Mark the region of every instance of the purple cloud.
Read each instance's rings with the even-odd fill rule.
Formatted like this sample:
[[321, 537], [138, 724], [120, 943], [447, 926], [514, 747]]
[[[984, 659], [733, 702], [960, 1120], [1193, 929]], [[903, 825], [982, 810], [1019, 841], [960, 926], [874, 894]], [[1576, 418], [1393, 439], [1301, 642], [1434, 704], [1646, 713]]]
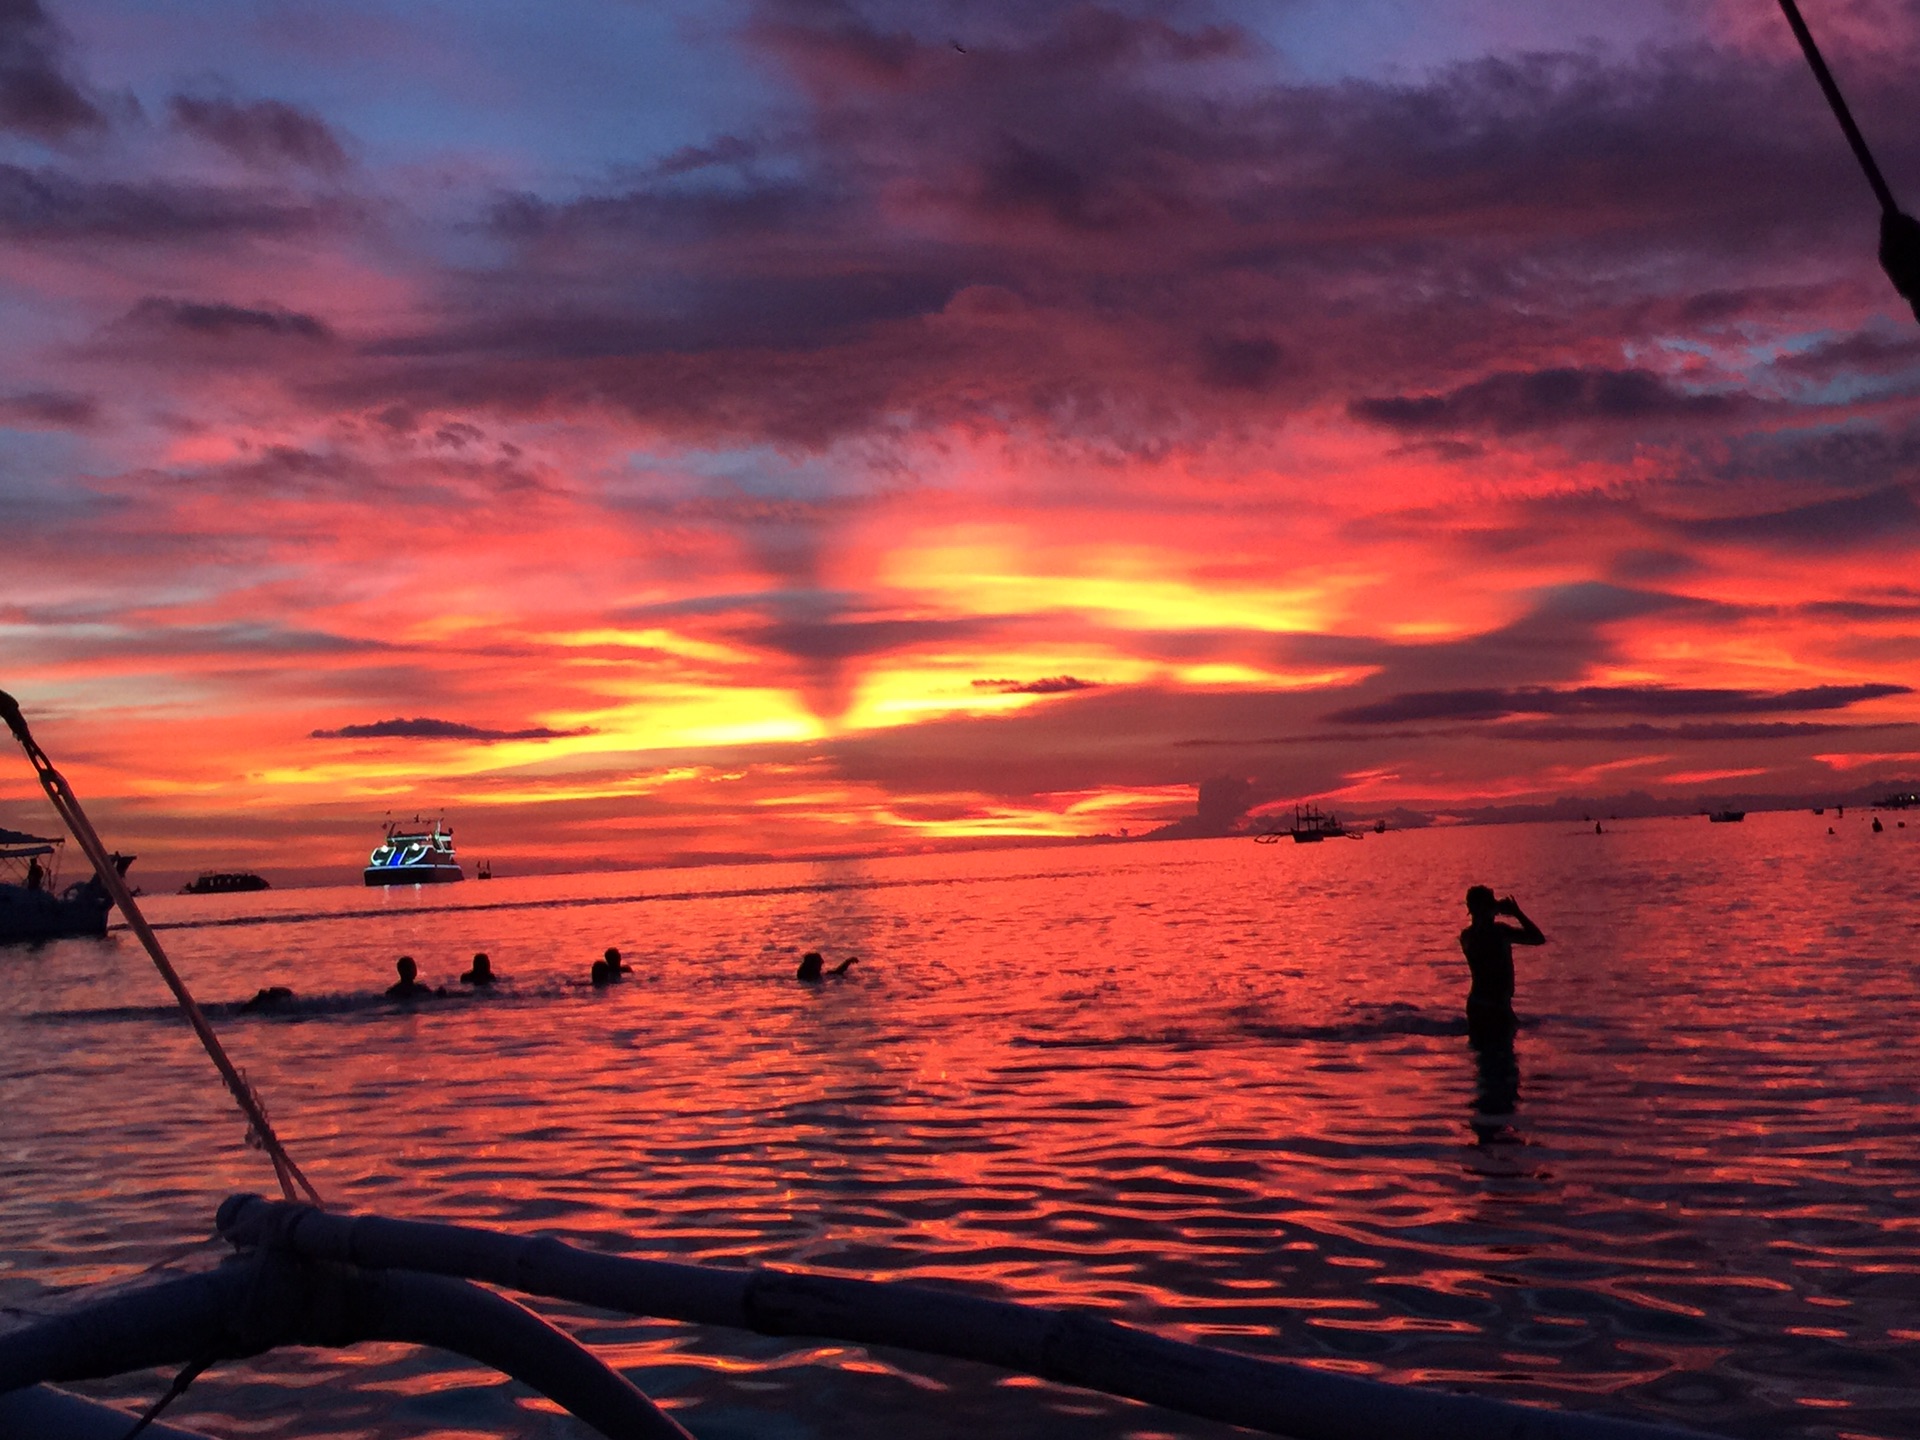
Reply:
[[544, 740], [570, 737], [594, 733], [588, 728], [557, 730], [545, 727], [533, 727], [515, 730], [490, 729], [447, 720], [419, 717], [345, 726], [332, 730], [316, 729], [310, 733], [313, 739], [390, 739], [463, 740], [484, 743], [515, 740]]
[[1026, 681], [1003, 679], [975, 679], [970, 683], [974, 688], [987, 689], [1006, 694], [1030, 694], [1039, 695], [1068, 693], [1099, 688], [1099, 682], [1085, 681], [1069, 674]]
[[65, 70], [65, 37], [36, 0], [6, 0], [0, 7], [0, 129], [12, 130], [41, 140], [60, 141], [79, 133], [106, 129], [106, 118]]
[[175, 95], [169, 101], [169, 114], [175, 125], [250, 164], [269, 170], [288, 165], [302, 167], [329, 178], [347, 170], [348, 157], [339, 140], [325, 122], [306, 110], [275, 100], [243, 101]]

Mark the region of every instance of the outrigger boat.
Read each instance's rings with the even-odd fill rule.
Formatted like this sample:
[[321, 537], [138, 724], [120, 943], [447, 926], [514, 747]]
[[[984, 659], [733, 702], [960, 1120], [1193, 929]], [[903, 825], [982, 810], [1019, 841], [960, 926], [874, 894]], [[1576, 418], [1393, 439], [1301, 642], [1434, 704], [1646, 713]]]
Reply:
[[1276, 843], [1290, 837], [1295, 843], [1316, 843], [1329, 838], [1363, 838], [1363, 832], [1349, 831], [1337, 816], [1321, 812], [1316, 805], [1296, 805], [1292, 824], [1286, 828], [1273, 827], [1257, 833], [1254, 837], [1257, 843]]
[[428, 825], [417, 816], [410, 822], [389, 822], [382, 843], [374, 849], [364, 873], [364, 883], [369, 886], [460, 882], [465, 876], [455, 856], [451, 829], [440, 819]]

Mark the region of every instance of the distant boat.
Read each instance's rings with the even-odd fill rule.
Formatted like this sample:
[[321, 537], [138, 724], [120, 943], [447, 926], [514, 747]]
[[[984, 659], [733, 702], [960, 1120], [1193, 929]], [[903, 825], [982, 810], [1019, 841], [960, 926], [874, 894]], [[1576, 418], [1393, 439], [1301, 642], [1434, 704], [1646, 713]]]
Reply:
[[1384, 819], [1377, 820], [1373, 828], [1375, 834], [1382, 834], [1386, 833], [1387, 825]]
[[455, 857], [451, 828], [438, 819], [429, 825], [416, 816], [412, 822], [389, 822], [383, 841], [375, 848], [363, 873], [364, 883], [368, 886], [456, 882], [466, 878]]
[[1724, 809], [1710, 813], [1710, 823], [1732, 823], [1744, 821], [1746, 812], [1742, 810]]
[[269, 882], [259, 875], [248, 872], [207, 872], [181, 888], [181, 894], [212, 894], [255, 891], [261, 891], [271, 888]]
[[1820, 806], [1812, 807], [1812, 813], [1817, 816], [1824, 814], [1824, 807]]
[[1910, 791], [1893, 792], [1875, 802], [1876, 808], [1887, 809], [1906, 809], [1920, 806], [1920, 792]]
[[1255, 840], [1260, 843], [1275, 843], [1284, 838], [1290, 838], [1297, 843], [1316, 843], [1328, 838], [1362, 838], [1357, 834], [1348, 831], [1335, 815], [1323, 814], [1315, 805], [1296, 805], [1292, 824], [1287, 829], [1271, 828], [1256, 835]]
[[[54, 862], [61, 841], [0, 828], [0, 880], [0, 944], [24, 943], [71, 937], [104, 937], [113, 903], [97, 876], [56, 891]], [[122, 875], [135, 857], [116, 855], [111, 858]]]

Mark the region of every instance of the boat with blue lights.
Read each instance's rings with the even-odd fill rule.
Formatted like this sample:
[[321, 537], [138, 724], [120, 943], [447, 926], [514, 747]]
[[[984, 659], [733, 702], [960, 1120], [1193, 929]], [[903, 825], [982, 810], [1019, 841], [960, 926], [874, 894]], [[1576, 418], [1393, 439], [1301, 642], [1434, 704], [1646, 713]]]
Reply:
[[455, 856], [452, 831], [441, 819], [428, 823], [416, 816], [411, 822], [389, 821], [383, 841], [373, 851], [364, 873], [364, 883], [369, 886], [444, 883], [464, 880], [465, 876]]

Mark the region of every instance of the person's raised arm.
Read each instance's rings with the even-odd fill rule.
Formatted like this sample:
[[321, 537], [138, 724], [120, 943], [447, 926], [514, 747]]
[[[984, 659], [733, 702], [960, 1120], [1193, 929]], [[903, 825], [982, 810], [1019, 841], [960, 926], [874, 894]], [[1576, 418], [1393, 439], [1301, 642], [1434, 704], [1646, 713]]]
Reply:
[[1526, 916], [1512, 896], [1507, 896], [1499, 903], [1502, 910], [1519, 922], [1519, 930], [1511, 933], [1512, 943], [1537, 947], [1546, 943], [1546, 938], [1537, 925]]

